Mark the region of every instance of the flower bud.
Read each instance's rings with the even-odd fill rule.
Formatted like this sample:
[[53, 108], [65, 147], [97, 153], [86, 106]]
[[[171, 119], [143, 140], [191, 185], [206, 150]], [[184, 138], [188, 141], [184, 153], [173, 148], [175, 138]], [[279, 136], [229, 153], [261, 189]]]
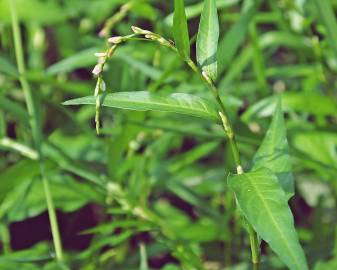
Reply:
[[143, 35], [149, 34], [153, 34], [151, 31], [145, 30], [135, 26], [131, 26], [132, 31], [136, 34], [145, 34]]
[[124, 37], [120, 36], [114, 36], [116, 37], [112, 37], [108, 39], [108, 41], [109, 43], [118, 44], [122, 42], [123, 40], [124, 42]]
[[106, 89], [106, 84], [104, 80], [102, 79], [101, 78], [100, 86], [100, 90], [105, 91]]
[[98, 52], [99, 53], [95, 53], [95, 56], [100, 58], [101, 57], [105, 57], [108, 55], [106, 53]]
[[101, 73], [103, 69], [103, 67], [102, 63], [100, 63], [96, 65], [95, 66], [92, 72], [93, 74], [99, 76], [97, 75], [101, 74]]

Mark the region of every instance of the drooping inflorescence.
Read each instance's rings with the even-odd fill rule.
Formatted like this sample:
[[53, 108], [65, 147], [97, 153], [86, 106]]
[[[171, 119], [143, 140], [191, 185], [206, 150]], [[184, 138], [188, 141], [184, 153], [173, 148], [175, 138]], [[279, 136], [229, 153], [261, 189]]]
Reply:
[[159, 35], [148, 30], [145, 30], [135, 26], [130, 27], [134, 33], [129, 35], [123, 36], [116, 36], [108, 38], [108, 43], [113, 45], [108, 48], [106, 52], [99, 52], [95, 53], [95, 56], [98, 57], [98, 61], [94, 68], [92, 72], [97, 78], [96, 86], [94, 91], [94, 95], [96, 98], [96, 108], [95, 121], [96, 131], [99, 135], [100, 125], [100, 113], [101, 101], [100, 94], [106, 90], [106, 85], [103, 79], [103, 75], [102, 75], [106, 62], [112, 57], [116, 50], [119, 45], [129, 40], [135, 39], [138, 36], [143, 36], [143, 39], [157, 42], [160, 44], [176, 51], [176, 49], [173, 42], [166, 39]]

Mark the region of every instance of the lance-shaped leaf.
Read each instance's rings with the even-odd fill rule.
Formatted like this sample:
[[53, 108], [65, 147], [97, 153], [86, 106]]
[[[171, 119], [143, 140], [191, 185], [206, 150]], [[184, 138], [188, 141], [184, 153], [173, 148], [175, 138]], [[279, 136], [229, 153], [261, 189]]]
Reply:
[[272, 249], [291, 270], [307, 270], [308, 268], [305, 256], [301, 246], [300, 246], [297, 234], [294, 225], [293, 217], [290, 209], [287, 203], [287, 197], [284, 191], [280, 186], [276, 177], [273, 172], [266, 168], [261, 168], [259, 170], [239, 175], [233, 175], [229, 177], [228, 182], [229, 186], [234, 192], [236, 196], [238, 204], [244, 215], [248, 221], [253, 227], [256, 232], [269, 244]]
[[289, 199], [294, 193], [294, 183], [293, 176], [291, 170], [291, 166], [287, 140], [286, 133], [286, 129], [280, 100], [279, 100], [275, 109], [273, 119], [271, 124], [267, 132], [263, 141], [253, 159], [254, 167], [253, 165], [253, 170], [263, 167], [270, 169], [277, 177], [280, 184], [286, 193]]
[[190, 58], [190, 46], [188, 28], [186, 15], [185, 11], [184, 0], [175, 0], [174, 5], [173, 31], [174, 39], [179, 53], [184, 60], [186, 60]]
[[[132, 110], [144, 111], [151, 110], [153, 111], [170, 112], [189, 115], [214, 120], [218, 120], [216, 105], [212, 102], [202, 98], [193, 95], [182, 93], [175, 93], [165, 96], [144, 91], [138, 91], [134, 92], [119, 92], [101, 96], [101, 102], [102, 106], [109, 107]], [[96, 105], [96, 98], [93, 96], [88, 96], [67, 101], [62, 104], [67, 105], [79, 105], [83, 104]]]
[[197, 39], [197, 61], [200, 68], [214, 81], [217, 75], [217, 51], [219, 36], [219, 26], [216, 2], [215, 0], [204, 0], [204, 4], [200, 22], [199, 27]]

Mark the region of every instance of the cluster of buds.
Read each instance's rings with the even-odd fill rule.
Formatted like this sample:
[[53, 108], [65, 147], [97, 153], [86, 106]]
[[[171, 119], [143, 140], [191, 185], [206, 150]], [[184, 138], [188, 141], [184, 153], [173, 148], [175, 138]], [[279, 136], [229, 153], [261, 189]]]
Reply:
[[95, 121], [97, 134], [99, 134], [100, 120], [99, 121], [100, 115], [100, 110], [101, 104], [100, 93], [104, 92], [106, 88], [104, 80], [102, 75], [104, 67], [107, 62], [109, 58], [111, 58], [114, 53], [119, 45], [124, 42], [132, 39], [140, 35], [144, 35], [145, 39], [154, 41], [160, 44], [170, 48], [176, 50], [173, 42], [166, 39], [159, 35], [147, 30], [145, 30], [135, 26], [131, 26], [132, 30], [134, 33], [130, 35], [124, 36], [115, 36], [108, 39], [108, 43], [112, 44], [110, 48], [105, 52], [99, 52], [94, 54], [98, 59], [98, 61], [94, 68], [91, 72], [97, 77], [97, 81], [94, 94], [96, 98], [96, 110]]
[[172, 41], [167, 40], [161, 36], [157, 34], [147, 30], [145, 30], [135, 26], [131, 26], [132, 30], [136, 35], [144, 35], [146, 39], [150, 40], [155, 41], [161, 44], [172, 49], [175, 49], [174, 44]]
[[100, 122], [100, 114], [101, 100], [99, 95], [106, 90], [106, 85], [103, 79], [102, 73], [105, 65], [108, 60], [113, 54], [117, 48], [117, 44], [115, 44], [109, 48], [106, 52], [103, 52], [95, 53], [95, 56], [98, 57], [98, 62], [95, 66], [92, 72], [96, 77], [97, 75], [97, 81], [94, 93], [94, 95], [96, 98], [96, 109], [95, 120], [96, 130], [97, 134], [99, 134]]

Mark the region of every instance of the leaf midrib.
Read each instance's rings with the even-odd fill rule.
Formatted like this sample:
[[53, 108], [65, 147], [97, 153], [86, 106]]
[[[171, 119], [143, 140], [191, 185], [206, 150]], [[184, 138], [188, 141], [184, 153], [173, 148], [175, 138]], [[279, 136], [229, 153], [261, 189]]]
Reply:
[[[153, 104], [159, 106], [164, 106], [172, 108], [183, 108], [190, 109], [190, 110], [198, 112], [208, 114], [206, 115], [214, 116], [215, 114], [211, 112], [206, 108], [208, 107], [203, 107], [206, 109], [202, 110], [203, 109], [197, 109], [192, 106], [177, 106], [173, 104], [169, 103], [161, 103], [150, 101], [152, 105]], [[147, 103], [143, 101], [140, 101], [134, 100], [131, 102], [135, 103], [142, 104], [146, 105]], [[120, 99], [121, 102], [129, 102], [128, 100], [124, 98], [125, 99]], [[168, 97], [171, 98], [179, 103], [179, 101], [178, 100], [173, 98], [174, 97]], [[102, 106], [107, 106], [103, 102]], [[116, 101], [111, 101], [114, 102], [118, 102]], [[198, 100], [197, 102], [199, 102]], [[186, 104], [185, 102], [184, 104]]]
[[277, 224], [278, 224], [271, 213], [271, 211], [264, 199], [260, 191], [254, 182], [254, 180], [249, 174], [245, 174], [251, 184], [251, 185], [255, 191], [255, 193], [259, 198], [271, 219], [273, 224], [276, 229], [280, 234], [282, 239], [283, 239], [288, 252], [293, 259], [296, 264], [298, 268], [298, 269], [302, 269], [296, 258], [291, 251], [293, 250], [289, 247], [287, 239], [282, 232], [282, 231]]

